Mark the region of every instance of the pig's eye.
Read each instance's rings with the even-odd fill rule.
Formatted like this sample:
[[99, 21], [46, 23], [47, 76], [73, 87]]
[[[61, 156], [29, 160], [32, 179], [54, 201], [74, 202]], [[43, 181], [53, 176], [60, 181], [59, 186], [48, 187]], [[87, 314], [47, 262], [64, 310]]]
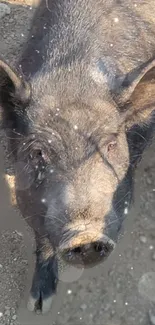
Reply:
[[46, 156], [44, 152], [40, 149], [34, 149], [33, 152], [30, 153], [29, 158], [31, 162], [31, 167], [32, 165], [34, 169], [36, 174], [35, 186], [38, 187], [42, 182], [45, 178], [46, 166]]
[[117, 142], [115, 139], [113, 142], [112, 140], [109, 144], [108, 142], [107, 149], [107, 151], [108, 153], [115, 150], [117, 147]]
[[39, 148], [34, 148], [33, 150], [29, 155], [29, 157], [31, 161], [42, 162], [47, 160], [48, 158], [45, 152], [43, 152], [45, 151]]
[[108, 140], [105, 146], [105, 155], [107, 158], [108, 159], [114, 159], [115, 155], [116, 157], [117, 151], [117, 137], [115, 136], [111, 136]]

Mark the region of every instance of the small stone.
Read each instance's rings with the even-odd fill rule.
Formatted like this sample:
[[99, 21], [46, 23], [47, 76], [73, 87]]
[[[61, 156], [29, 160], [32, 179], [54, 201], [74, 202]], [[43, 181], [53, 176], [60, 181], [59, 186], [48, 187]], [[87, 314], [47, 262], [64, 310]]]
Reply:
[[1, 313], [0, 311], [0, 317], [4, 316], [3, 315], [2, 311]]
[[149, 317], [150, 323], [151, 325], [155, 325], [155, 310], [151, 310], [150, 308], [149, 313]]
[[86, 304], [82, 304], [80, 308], [83, 310], [86, 310], [87, 309], [87, 305]]
[[119, 290], [121, 286], [120, 282], [117, 282], [116, 284], [116, 288]]
[[150, 272], [143, 274], [143, 275], [140, 279], [138, 285], [138, 289], [140, 294], [143, 298], [147, 299], [152, 302], [155, 303], [155, 272]]
[[147, 238], [145, 236], [141, 235], [140, 238], [141, 243], [145, 243], [144, 244], [147, 242]]
[[0, 4], [0, 19], [1, 19], [7, 15], [9, 15], [11, 11], [9, 6], [5, 4], [1, 3]]
[[113, 317], [115, 314], [116, 313], [115, 310], [111, 310], [110, 315]]
[[15, 232], [18, 236], [23, 237], [23, 234], [20, 232], [16, 230], [15, 231]]
[[15, 320], [17, 319], [17, 315], [13, 315], [12, 319]]
[[2, 266], [4, 265], [0, 264], [0, 269], [4, 267]]
[[5, 312], [5, 316], [10, 316], [10, 310], [6, 310]]
[[146, 180], [148, 185], [151, 185], [152, 183], [151, 177], [150, 179], [149, 176]]

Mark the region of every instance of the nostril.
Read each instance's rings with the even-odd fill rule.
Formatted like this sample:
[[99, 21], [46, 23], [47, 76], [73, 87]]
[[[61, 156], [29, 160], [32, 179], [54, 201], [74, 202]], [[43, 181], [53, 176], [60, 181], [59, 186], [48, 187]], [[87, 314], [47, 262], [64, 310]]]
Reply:
[[75, 248], [70, 252], [77, 253], [81, 253], [82, 251], [81, 247], [80, 246]]
[[95, 244], [94, 242], [94, 249], [97, 253], [104, 254], [105, 256], [113, 250], [113, 246], [107, 242], [107, 243], [100, 242], [96, 242]]
[[97, 252], [101, 252], [103, 248], [103, 244], [99, 243], [94, 243], [94, 250]]

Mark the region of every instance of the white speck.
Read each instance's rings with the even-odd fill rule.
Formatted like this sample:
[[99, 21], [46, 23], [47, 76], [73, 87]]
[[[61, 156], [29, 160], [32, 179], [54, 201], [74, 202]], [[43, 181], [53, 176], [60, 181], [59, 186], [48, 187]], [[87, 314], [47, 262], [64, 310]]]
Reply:
[[155, 192], [155, 189], [152, 190]]
[[2, 311], [1, 313], [0, 311], [0, 317], [4, 316], [3, 315]]
[[3, 268], [2, 264], [0, 264], [0, 268]]
[[118, 23], [119, 20], [118, 17], [115, 17], [114, 20], [115, 23]]
[[17, 261], [17, 258], [14, 258], [14, 261]]
[[58, 113], [54, 114], [57, 116], [58, 116]]
[[38, 165], [37, 166], [36, 164], [35, 169], [38, 169]]
[[133, 234], [133, 231], [130, 233]]
[[113, 300], [114, 303], [116, 303], [116, 300]]
[[55, 110], [60, 111], [60, 109], [58, 108]]
[[48, 143], [51, 143], [53, 141], [50, 139], [49, 138]]
[[47, 27], [45, 26], [42, 28], [47, 29]]
[[78, 128], [78, 126], [76, 125], [74, 125], [74, 129], [77, 130]]
[[123, 255], [119, 254], [119, 258], [120, 257]]
[[22, 32], [21, 36], [24, 37], [24, 34]]
[[35, 51], [38, 53], [40, 53], [40, 51], [38, 50]]
[[24, 147], [26, 143], [23, 143], [23, 145]]
[[55, 135], [54, 131], [53, 133], [52, 131], [52, 135]]
[[113, 47], [113, 43], [111, 43], [110, 46]]
[[67, 294], [70, 294], [68, 295], [72, 294], [72, 290], [69, 289], [67, 292]]
[[129, 202], [125, 201], [125, 205], [128, 205], [128, 203]]
[[20, 63], [19, 68], [21, 68], [22, 67]]
[[50, 169], [50, 173], [53, 173], [55, 171], [52, 169]]
[[30, 5], [29, 9], [32, 10], [32, 7]]
[[45, 197], [44, 199], [43, 197], [41, 200], [42, 203], [45, 203], [46, 201]]
[[134, 4], [135, 7], [137, 7], [137, 4]]
[[128, 208], [125, 208], [124, 210], [124, 214], [128, 214]]
[[57, 313], [60, 314], [60, 312]]
[[82, 317], [80, 317], [80, 320], [82, 320]]
[[79, 148], [76, 147], [75, 149], [77, 150]]
[[152, 246], [151, 244], [149, 247], [150, 250], [153, 250], [154, 248], [153, 244]]
[[31, 38], [34, 38], [34, 35], [32, 35]]
[[125, 302], [126, 307], [128, 304], [128, 302]]
[[133, 270], [133, 267], [129, 268], [132, 270]]

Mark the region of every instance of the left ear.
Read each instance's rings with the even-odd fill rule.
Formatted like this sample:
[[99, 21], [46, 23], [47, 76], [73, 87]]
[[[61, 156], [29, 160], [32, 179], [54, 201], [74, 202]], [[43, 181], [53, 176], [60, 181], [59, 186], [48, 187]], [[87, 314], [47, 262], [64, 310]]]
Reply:
[[131, 127], [135, 124], [147, 123], [152, 113], [155, 109], [155, 59], [153, 59], [144, 64], [127, 75], [121, 85], [121, 91], [117, 94], [115, 99], [120, 109], [123, 121], [125, 122], [127, 128]]

